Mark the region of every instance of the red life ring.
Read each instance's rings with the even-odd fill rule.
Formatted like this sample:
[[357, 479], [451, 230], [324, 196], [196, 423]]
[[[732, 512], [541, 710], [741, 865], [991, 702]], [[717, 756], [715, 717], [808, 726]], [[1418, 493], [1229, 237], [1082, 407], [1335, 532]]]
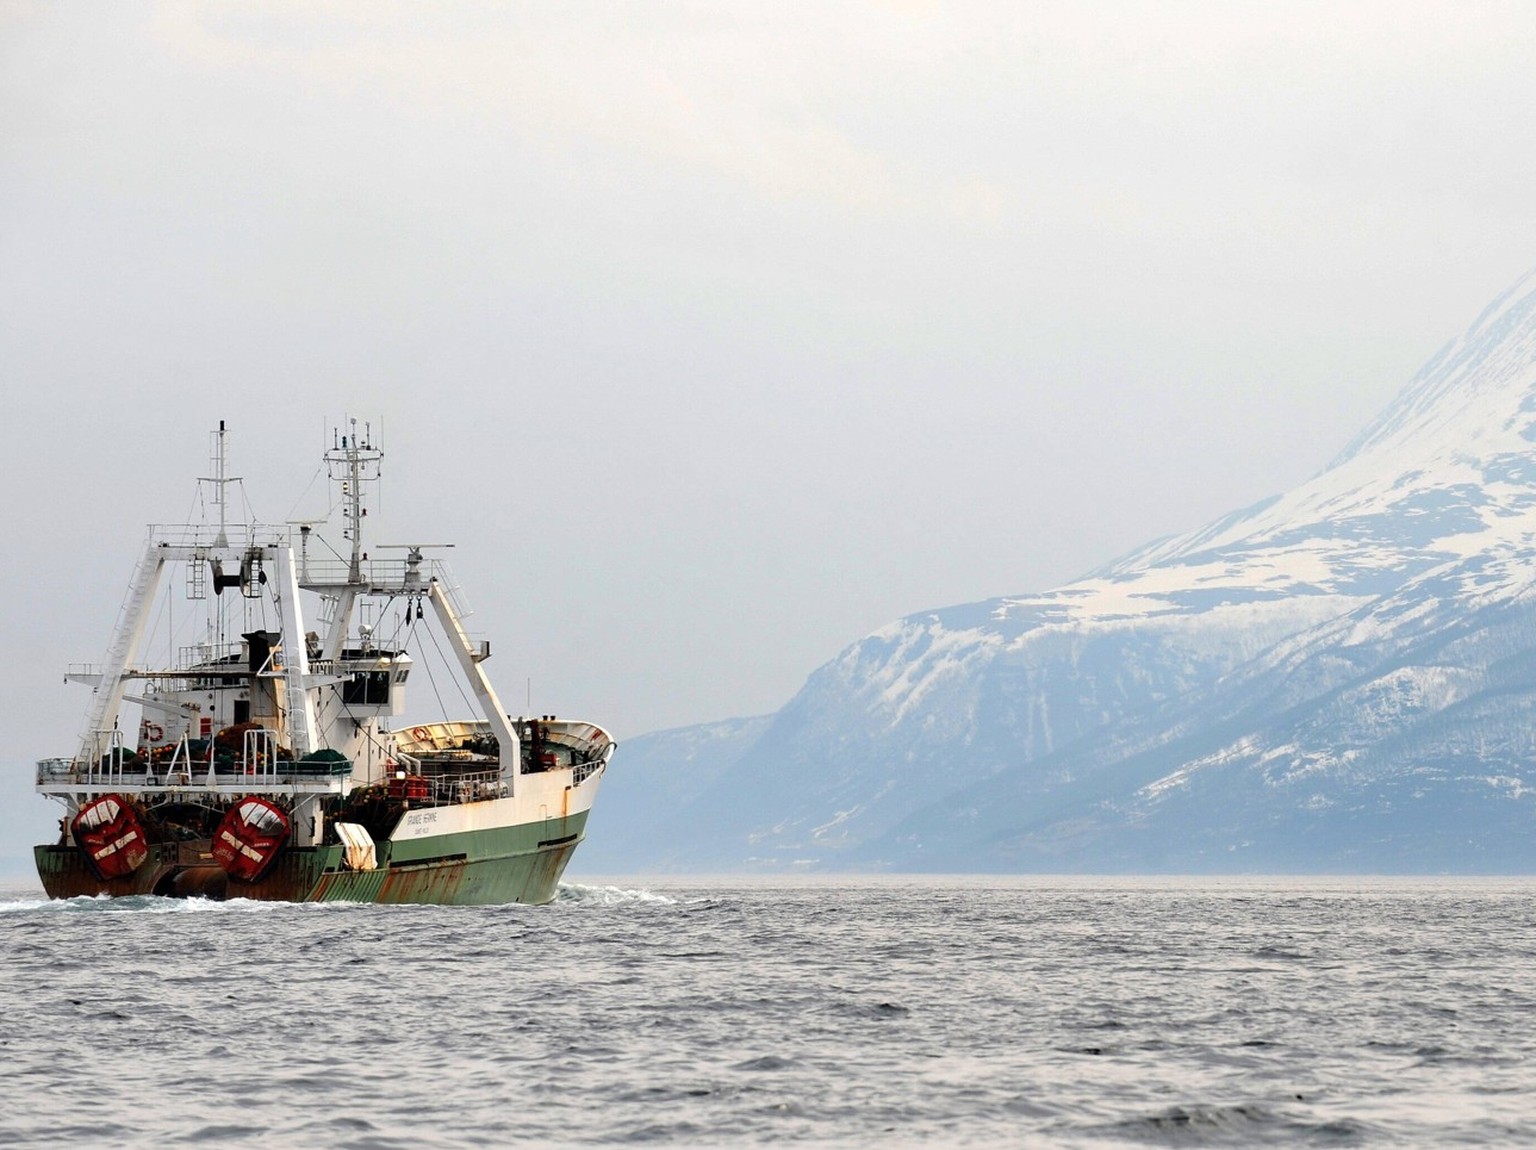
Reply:
[[419, 742], [426, 742], [430, 737], [430, 732], [424, 727], [418, 726], [411, 729], [410, 734], [413, 739]]

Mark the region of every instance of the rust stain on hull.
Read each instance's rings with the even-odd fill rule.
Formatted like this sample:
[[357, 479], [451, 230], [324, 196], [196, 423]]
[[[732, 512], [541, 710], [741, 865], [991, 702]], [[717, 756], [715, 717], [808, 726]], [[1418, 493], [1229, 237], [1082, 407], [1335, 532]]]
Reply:
[[106, 881], [95, 876], [78, 850], [61, 846], [39, 847], [35, 853], [45, 892], [52, 898], [148, 895], [299, 902], [314, 901], [349, 901], [394, 904], [490, 905], [510, 903], [545, 903], [554, 899], [561, 876], [580, 840], [547, 844], [527, 853], [476, 860], [458, 858], [383, 866], [373, 871], [340, 870], [336, 848], [285, 848], [270, 871], [260, 881], [250, 884], [229, 876], [213, 862], [206, 843], [155, 844], [146, 863], [130, 875]]

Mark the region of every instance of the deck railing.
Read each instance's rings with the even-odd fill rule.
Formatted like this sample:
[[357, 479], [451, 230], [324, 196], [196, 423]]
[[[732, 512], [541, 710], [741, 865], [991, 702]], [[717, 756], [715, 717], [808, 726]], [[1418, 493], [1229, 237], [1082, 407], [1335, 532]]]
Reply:
[[235, 787], [243, 784], [258, 789], [332, 780], [352, 774], [353, 762], [345, 759], [309, 759], [297, 761], [278, 757], [277, 732], [262, 727], [243, 732], [243, 746], [234, 754], [210, 741], [206, 753], [194, 754], [188, 735], [175, 744], [168, 758], [146, 759], [129, 750], [115, 730], [95, 743], [102, 752], [85, 761], [61, 758], [44, 759], [37, 762], [37, 786], [62, 787], [67, 786], [145, 788]]
[[507, 785], [499, 769], [460, 773], [432, 777], [434, 797], [438, 805], [449, 805], [485, 799], [504, 797], [508, 794]]

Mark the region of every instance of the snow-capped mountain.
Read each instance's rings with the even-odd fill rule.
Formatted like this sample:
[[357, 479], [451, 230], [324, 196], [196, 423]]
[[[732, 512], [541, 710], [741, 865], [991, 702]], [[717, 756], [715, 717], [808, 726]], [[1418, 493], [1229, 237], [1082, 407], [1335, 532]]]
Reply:
[[[1159, 541], [1057, 590], [918, 614], [882, 627], [815, 672], [797, 697], [713, 764], [714, 777], [670, 816], [651, 811], [647, 865], [739, 866], [744, 864], [966, 869], [1172, 869], [1525, 870], [1536, 864], [1536, 280], [1526, 276], [1422, 369], [1393, 404], [1320, 474], [1293, 490], [1179, 538]], [[637, 739], [630, 748], [651, 773], [667, 770], [666, 750]]]

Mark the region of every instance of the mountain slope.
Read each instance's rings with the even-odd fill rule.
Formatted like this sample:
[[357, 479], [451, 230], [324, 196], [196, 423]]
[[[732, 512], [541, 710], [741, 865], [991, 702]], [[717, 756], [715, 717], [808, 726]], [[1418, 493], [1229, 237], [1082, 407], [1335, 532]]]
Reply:
[[756, 716], [654, 732], [622, 741], [623, 769], [608, 772], [602, 785], [602, 801], [594, 806], [588, 825], [588, 839], [576, 857], [576, 866], [584, 873], [621, 873], [644, 868], [646, 860], [657, 856], [657, 833], [669, 823], [675, 812], [690, 805], [758, 740], [771, 720], [771, 716]]
[[1463, 336], [1432, 358], [1384, 413], [1323, 472], [1291, 491], [1181, 537], [1159, 541], [1057, 590], [920, 614], [885, 626], [822, 666], [733, 762], [641, 844], [653, 866], [785, 865], [968, 869], [1525, 869], [1536, 864], [1532, 716], [1536, 696], [1536, 281], [1529, 276], [1494, 302]]

